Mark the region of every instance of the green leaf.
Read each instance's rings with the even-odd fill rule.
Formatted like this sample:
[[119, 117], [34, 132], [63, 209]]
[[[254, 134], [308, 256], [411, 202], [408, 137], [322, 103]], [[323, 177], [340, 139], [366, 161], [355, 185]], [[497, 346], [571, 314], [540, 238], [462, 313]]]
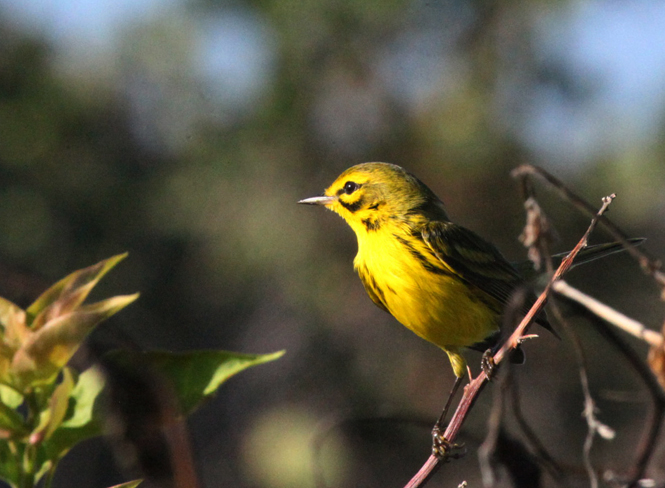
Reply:
[[0, 385], [0, 432], [0, 438], [16, 438], [24, 436], [28, 434], [29, 430], [22, 415], [17, 412], [18, 407], [23, 403], [24, 397], [14, 389], [4, 385]]
[[10, 372], [17, 386], [21, 390], [29, 385], [33, 386], [50, 382], [66, 364], [79, 347], [85, 338], [97, 324], [119, 311], [137, 299], [138, 294], [118, 296], [89, 305], [81, 306], [75, 311], [52, 320], [32, 335], [17, 352], [14, 356]]
[[9, 438], [16, 438], [25, 436], [30, 431], [25, 424], [22, 416], [17, 411], [1, 402], [0, 404], [0, 438], [4, 439]]
[[285, 351], [280, 351], [270, 354], [245, 354], [226, 351], [203, 350], [180, 353], [161, 351], [138, 352], [137, 351], [114, 351], [106, 356], [110, 360], [125, 365], [133, 365], [137, 367], [151, 367], [153, 371], [166, 377], [171, 383], [183, 414], [187, 414], [194, 410], [202, 401], [214, 394], [221, 384], [232, 376], [250, 367], [278, 359]]
[[53, 433], [62, 423], [68, 410], [70, 396], [75, 385], [74, 372], [69, 368], [65, 367], [63, 370], [63, 377], [61, 382], [54, 390], [50, 398], [46, 409], [41, 412], [40, 421], [39, 425], [33, 434], [33, 439], [39, 438], [45, 440], [49, 439]]
[[1, 297], [0, 298], [0, 383], [10, 383], [11, 380], [9, 372], [13, 355], [30, 333], [25, 323], [26, 319], [26, 313], [15, 304]]
[[0, 478], [9, 484], [13, 487], [18, 487], [20, 482], [21, 475], [20, 470], [21, 461], [20, 461], [23, 451], [23, 449], [19, 447], [17, 453], [12, 452], [12, 447], [9, 442], [5, 441], [0, 442]]
[[0, 327], [3, 344], [11, 348], [17, 349], [23, 341], [29, 331], [26, 325], [26, 312], [10, 301], [0, 297]]
[[98, 369], [93, 367], [88, 369], [80, 375], [68, 399], [68, 409], [65, 417], [49, 438], [44, 441], [44, 446], [47, 458], [55, 462], [62, 458], [73, 446], [82, 441], [102, 434], [102, 413], [98, 401], [105, 385], [104, 377]]
[[0, 385], [0, 402], [13, 409], [17, 408], [23, 403], [24, 399], [23, 395], [13, 388], [4, 385]]
[[141, 484], [143, 480], [139, 479], [140, 480], [136, 480], [124, 483], [110, 487], [111, 488], [135, 488]]
[[33, 330], [37, 330], [54, 318], [72, 311], [78, 307], [85, 300], [92, 289], [104, 275], [126, 257], [128, 253], [124, 253], [109, 258], [89, 267], [76, 271], [59, 281], [44, 292], [27, 310], [28, 320]]

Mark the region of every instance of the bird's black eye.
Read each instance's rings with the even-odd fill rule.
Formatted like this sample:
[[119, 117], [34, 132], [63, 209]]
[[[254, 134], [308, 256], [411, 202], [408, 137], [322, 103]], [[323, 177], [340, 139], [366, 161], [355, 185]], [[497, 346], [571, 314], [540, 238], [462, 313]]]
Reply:
[[351, 194], [358, 189], [360, 185], [352, 181], [349, 181], [345, 183], [344, 188], [344, 192], [347, 194]]

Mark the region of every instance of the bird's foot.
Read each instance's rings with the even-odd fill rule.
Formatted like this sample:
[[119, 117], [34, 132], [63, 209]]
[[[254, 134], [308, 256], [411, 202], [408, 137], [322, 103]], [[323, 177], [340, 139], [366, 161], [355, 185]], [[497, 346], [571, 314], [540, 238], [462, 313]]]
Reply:
[[436, 456], [442, 462], [447, 462], [452, 459], [458, 459], [462, 457], [466, 454], [466, 447], [462, 444], [452, 443], [446, 439], [439, 424], [437, 422], [432, 431], [432, 437], [433, 441], [432, 448], [432, 454]]
[[497, 370], [497, 366], [493, 358], [493, 352], [490, 348], [483, 353], [481, 361], [481, 368], [484, 373], [489, 381], [491, 381]]

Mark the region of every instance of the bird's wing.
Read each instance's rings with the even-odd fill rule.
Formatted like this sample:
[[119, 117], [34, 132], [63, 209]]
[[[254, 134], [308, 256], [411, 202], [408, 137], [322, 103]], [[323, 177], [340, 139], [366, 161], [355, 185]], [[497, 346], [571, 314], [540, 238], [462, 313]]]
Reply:
[[421, 232], [424, 241], [441, 262], [458, 276], [489, 295], [504, 305], [508, 302], [515, 288], [522, 283], [522, 279], [515, 268], [505, 259], [495, 247], [471, 231], [454, 223], [441, 221], [433, 221], [424, 225]]

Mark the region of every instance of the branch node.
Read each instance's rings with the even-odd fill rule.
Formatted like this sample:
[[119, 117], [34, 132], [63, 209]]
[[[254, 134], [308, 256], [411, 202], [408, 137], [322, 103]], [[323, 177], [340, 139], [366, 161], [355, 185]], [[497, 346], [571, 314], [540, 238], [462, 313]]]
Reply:
[[539, 337], [539, 335], [537, 334], [526, 334], [528, 335], [524, 335], [517, 339], [517, 344], [520, 345], [526, 342], [531, 339], [535, 339]]

